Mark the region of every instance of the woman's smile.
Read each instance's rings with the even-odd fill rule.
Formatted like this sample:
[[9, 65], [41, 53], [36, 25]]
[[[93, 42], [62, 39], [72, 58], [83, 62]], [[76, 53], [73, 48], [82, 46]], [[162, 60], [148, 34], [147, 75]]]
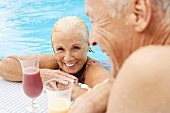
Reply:
[[63, 63], [68, 67], [74, 67], [77, 62], [73, 63]]

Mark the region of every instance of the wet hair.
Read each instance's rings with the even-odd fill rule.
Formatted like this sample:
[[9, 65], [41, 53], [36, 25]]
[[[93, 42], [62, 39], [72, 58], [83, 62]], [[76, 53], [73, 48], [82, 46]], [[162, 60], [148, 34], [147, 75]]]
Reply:
[[[79, 34], [81, 36], [85, 39], [88, 44], [89, 40], [89, 33], [88, 28], [86, 24], [82, 19], [77, 17], [78, 16], [68, 16], [64, 17], [60, 19], [55, 23], [53, 28], [52, 31], [52, 36], [53, 34], [53, 33], [57, 32], [66, 33], [69, 31], [67, 30], [74, 30], [75, 34], [76, 33], [75, 35]], [[52, 38], [52, 37], [51, 35], [51, 37], [52, 47], [54, 51], [53, 45]], [[89, 52], [93, 52], [94, 54], [94, 52], [90, 47]]]
[[[132, 0], [118, 0], [120, 1], [114, 0], [104, 0], [107, 5], [109, 5], [110, 8], [111, 6], [110, 14], [112, 17], [113, 18], [120, 16], [124, 14], [125, 14], [126, 10], [126, 8], [128, 5]], [[163, 13], [159, 15], [164, 16], [164, 20], [163, 18], [162, 22], [163, 20], [166, 24], [170, 24], [170, 0], [151, 0], [151, 1], [153, 5], [154, 8], [155, 6], [157, 10], [160, 10], [158, 11]]]
[[70, 30], [74, 30], [76, 36], [77, 34], [81, 36], [88, 42], [89, 36], [88, 28], [86, 24], [82, 19], [77, 17], [78, 16], [67, 16], [65, 17], [64, 17], [60, 19], [55, 23], [52, 31], [52, 36], [54, 32], [60, 32], [65, 34], [66, 33]]

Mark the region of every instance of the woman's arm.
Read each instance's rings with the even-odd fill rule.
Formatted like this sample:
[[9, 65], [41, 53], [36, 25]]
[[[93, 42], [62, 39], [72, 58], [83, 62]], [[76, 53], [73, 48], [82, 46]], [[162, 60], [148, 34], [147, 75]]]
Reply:
[[56, 61], [55, 57], [51, 54], [41, 54], [40, 57], [40, 69], [46, 68], [49, 69], [58, 69], [59, 67], [59, 66]]
[[20, 62], [18, 60], [18, 56], [9, 56], [5, 58], [0, 61], [0, 76], [6, 80], [13, 81], [22, 81], [22, 72]]
[[[9, 56], [5, 58], [0, 61], [0, 76], [6, 80], [13, 81], [22, 81], [22, 72], [20, 63], [18, 59], [18, 56]], [[46, 68], [53, 69], [58, 68], [58, 65], [55, 60], [52, 56], [53, 55], [47, 54], [41, 54], [40, 57], [40, 68]]]

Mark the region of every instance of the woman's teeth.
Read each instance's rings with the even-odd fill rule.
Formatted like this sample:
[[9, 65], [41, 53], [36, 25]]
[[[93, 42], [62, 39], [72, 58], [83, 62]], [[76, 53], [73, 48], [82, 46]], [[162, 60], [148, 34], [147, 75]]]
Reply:
[[74, 65], [76, 63], [72, 64], [66, 64], [66, 66], [70, 67]]

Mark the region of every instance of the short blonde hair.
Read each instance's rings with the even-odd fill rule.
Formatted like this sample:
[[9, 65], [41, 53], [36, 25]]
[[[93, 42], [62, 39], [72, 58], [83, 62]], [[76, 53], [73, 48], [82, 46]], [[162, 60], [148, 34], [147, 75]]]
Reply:
[[56, 32], [67, 33], [70, 29], [74, 29], [75, 30], [75, 34], [76, 33], [83, 37], [88, 43], [89, 35], [88, 29], [86, 24], [82, 19], [77, 17], [78, 16], [67, 16], [65, 17], [64, 17], [58, 20], [54, 25], [52, 32], [52, 34]]

